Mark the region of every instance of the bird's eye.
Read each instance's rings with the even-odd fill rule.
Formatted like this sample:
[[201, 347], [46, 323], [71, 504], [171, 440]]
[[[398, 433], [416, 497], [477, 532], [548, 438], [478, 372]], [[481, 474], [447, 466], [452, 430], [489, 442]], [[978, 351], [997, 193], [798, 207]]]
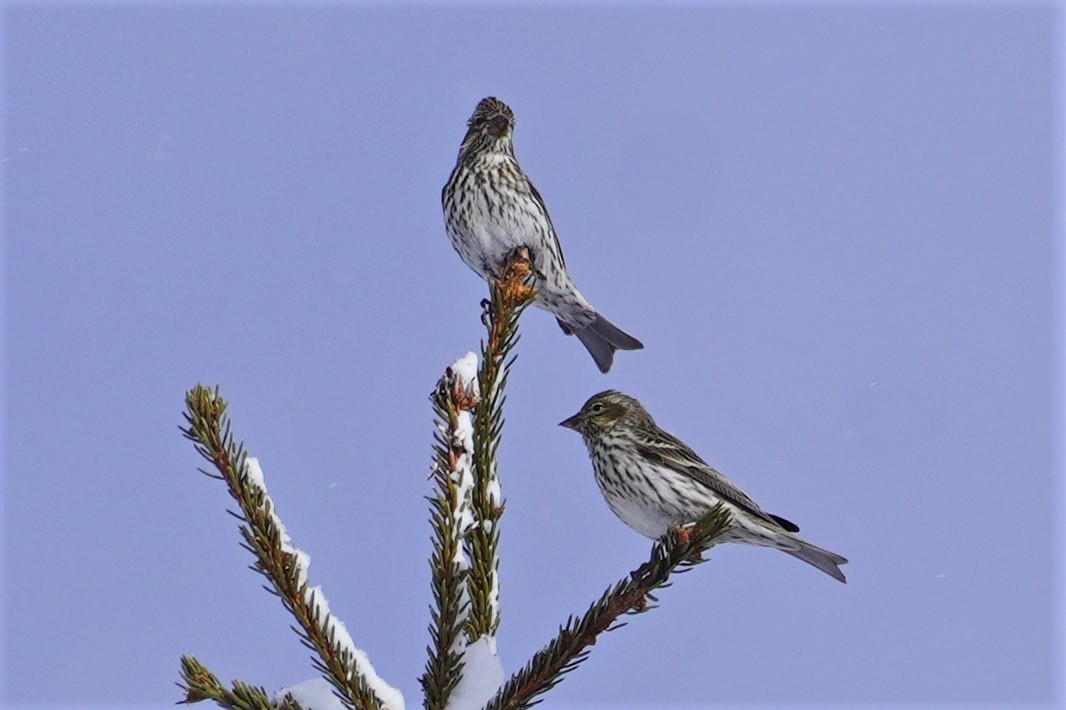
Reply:
[[604, 404], [597, 402], [590, 407], [590, 411], [594, 414], [601, 413], [604, 409]]

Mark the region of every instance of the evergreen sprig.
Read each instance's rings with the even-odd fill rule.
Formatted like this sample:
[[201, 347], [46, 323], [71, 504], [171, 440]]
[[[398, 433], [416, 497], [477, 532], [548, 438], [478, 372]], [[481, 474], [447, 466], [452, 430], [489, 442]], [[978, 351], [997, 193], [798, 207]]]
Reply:
[[719, 504], [696, 523], [672, 530], [665, 538], [654, 544], [649, 560], [605, 592], [580, 618], [570, 617], [557, 636], [536, 654], [525, 667], [510, 678], [484, 710], [516, 710], [529, 707], [539, 702], [538, 696], [548, 691], [585, 660], [600, 634], [621, 627], [625, 623], [616, 623], [622, 615], [643, 613], [655, 607], [657, 600], [652, 593], [669, 585], [670, 575], [684, 571], [704, 561], [702, 555], [728, 527], [730, 518], [728, 512]]
[[464, 508], [470, 509], [470, 489], [463, 492], [461, 477], [473, 474], [469, 470], [473, 453], [460, 431], [460, 416], [468, 417], [478, 401], [469, 383], [463, 382], [458, 374], [449, 368], [438, 382], [431, 398], [436, 424], [432, 475], [435, 487], [434, 495], [429, 497], [433, 535], [433, 549], [430, 560], [434, 603], [430, 628], [432, 644], [427, 650], [429, 657], [425, 672], [421, 678], [425, 709], [430, 710], [443, 710], [460, 678], [462, 670], [462, 632], [468, 608], [465, 586], [468, 567], [458, 562], [463, 556]]
[[496, 455], [502, 434], [504, 393], [513, 359], [510, 355], [519, 338], [518, 323], [521, 314], [536, 296], [536, 290], [531, 286], [532, 276], [528, 251], [523, 248], [511, 255], [503, 267], [500, 278], [492, 283], [488, 300], [484, 302], [483, 322], [487, 330], [487, 338], [482, 344], [482, 355], [478, 378], [481, 397], [475, 409], [474, 450], [474, 486], [472, 500], [474, 523], [468, 532], [466, 541], [472, 563], [468, 583], [470, 610], [466, 623], [467, 640], [472, 642], [482, 636], [494, 636], [500, 623], [498, 599], [499, 590], [497, 549], [499, 536], [498, 524], [503, 512], [503, 503], [496, 471]]
[[185, 699], [178, 704], [190, 704], [208, 700], [213, 701], [220, 707], [232, 710], [302, 710], [301, 706], [288, 696], [275, 701], [270, 698], [264, 688], [249, 685], [240, 681], [234, 681], [231, 689], [224, 688], [217, 678], [194, 657], [182, 655], [181, 660], [181, 676], [186, 684], [178, 684], [185, 692]]
[[[431, 395], [437, 429], [434, 444], [434, 493], [429, 497], [434, 548], [430, 559], [434, 603], [426, 669], [421, 679], [426, 710], [445, 710], [463, 674], [463, 648], [483, 636], [494, 637], [499, 626], [498, 525], [504, 509], [496, 468], [496, 456], [501, 439], [506, 388], [522, 312], [535, 298], [528, 252], [523, 249], [510, 256], [483, 306], [483, 321], [487, 330], [475, 384], [449, 368]], [[382, 710], [383, 702], [360, 667], [343, 624], [330, 616], [327, 602], [306, 581], [306, 559], [290, 542], [248, 460], [244, 447], [233, 438], [225, 402], [218, 391], [198, 385], [187, 393], [184, 434], [216, 471], [200, 469], [205, 475], [225, 482], [232, 498], [238, 502], [242, 545], [256, 556], [253, 568], [268, 580], [267, 590], [278, 596], [299, 625], [294, 628], [305, 645], [316, 653], [311, 662], [333, 686], [340, 701], [351, 710]], [[606, 591], [582, 616], [569, 618], [557, 635], [495, 693], [485, 710], [516, 710], [530, 707], [587, 658], [599, 635], [624, 625], [619, 618], [655, 608], [655, 591], [669, 585], [671, 576], [703, 562], [703, 555], [729, 526], [730, 515], [720, 504], [697, 522], [673, 530], [653, 546], [649, 560]], [[222, 707], [243, 710], [300, 710], [291, 696], [272, 701], [263, 688], [236, 681], [228, 689], [192, 656], [181, 657], [184, 704], [210, 700]]]
[[265, 577], [269, 584], [266, 589], [279, 597], [286, 609], [296, 618], [299, 628], [294, 627], [304, 644], [318, 655], [312, 658], [313, 664], [334, 687], [343, 703], [354, 710], [380, 710], [382, 701], [367, 683], [357, 661], [337, 634], [336, 624], [307, 585], [304, 566], [290, 546], [283, 545], [283, 533], [273, 512], [273, 504], [262, 489], [249, 480], [247, 454], [243, 444], [234, 440], [225, 402], [218, 390], [198, 385], [186, 394], [186, 427], [181, 428], [184, 436], [193, 442], [200, 455], [212, 464], [218, 473], [200, 469], [205, 475], [225, 482], [230, 495], [238, 504], [240, 512], [228, 511], [241, 522], [239, 527], [244, 547], [257, 558], [252, 568]]

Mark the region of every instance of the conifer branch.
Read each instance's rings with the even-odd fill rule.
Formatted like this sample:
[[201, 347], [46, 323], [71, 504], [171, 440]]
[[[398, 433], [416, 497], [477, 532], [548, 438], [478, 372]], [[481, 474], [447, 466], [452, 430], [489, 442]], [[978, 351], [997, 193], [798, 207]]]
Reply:
[[268, 696], [264, 688], [250, 685], [234, 680], [232, 689], [225, 689], [216, 676], [209, 671], [196, 659], [190, 656], [181, 656], [181, 674], [184, 684], [178, 684], [185, 692], [185, 698], [178, 704], [192, 704], [206, 700], [210, 700], [220, 707], [232, 710], [302, 710], [299, 704], [289, 696], [275, 701]]
[[430, 560], [434, 602], [430, 632], [432, 642], [425, 672], [421, 678], [425, 709], [444, 710], [453, 691], [461, 678], [464, 641], [462, 634], [468, 608], [465, 583], [470, 564], [463, 547], [463, 538], [472, 521], [471, 504], [473, 443], [471, 413], [478, 401], [475, 354], [469, 353], [446, 370], [431, 396], [436, 426], [432, 475], [436, 489], [430, 500], [433, 535], [433, 549]]
[[270, 585], [266, 589], [278, 596], [287, 610], [296, 618], [299, 628], [295, 628], [306, 646], [317, 653], [312, 663], [334, 687], [344, 705], [357, 710], [378, 710], [386, 707], [380, 695], [382, 690], [392, 690], [377, 677], [364, 654], [356, 649], [342, 623], [331, 615], [326, 601], [318, 588], [308, 587], [306, 579], [308, 557], [292, 545], [274, 510], [273, 503], [266, 493], [258, 465], [252, 466], [243, 444], [235, 442], [226, 410], [227, 404], [218, 391], [198, 385], [186, 394], [186, 427], [182, 428], [184, 436], [194, 442], [196, 450], [217, 469], [218, 474], [201, 469], [205, 475], [225, 482], [232, 498], [237, 501], [240, 513], [229, 511], [241, 521], [240, 532], [246, 549], [254, 554], [256, 561], [252, 568], [264, 576]]
[[671, 530], [667, 536], [654, 544], [649, 560], [605, 592], [580, 618], [570, 617], [557, 636], [531, 659], [523, 669], [511, 677], [484, 710], [517, 710], [530, 707], [540, 701], [536, 698], [561, 682], [564, 676], [584, 661], [601, 633], [622, 627], [625, 623], [616, 623], [620, 616], [645, 612], [653, 608], [657, 600], [652, 593], [669, 585], [669, 577], [676, 572], [683, 572], [704, 561], [702, 555], [729, 526], [729, 514], [720, 504], [696, 523]]
[[475, 409], [474, 448], [474, 486], [472, 497], [474, 523], [467, 535], [466, 544], [471, 560], [471, 569], [467, 581], [471, 608], [466, 624], [467, 641], [472, 642], [482, 636], [494, 637], [500, 622], [498, 599], [499, 591], [497, 545], [499, 537], [498, 524], [503, 512], [503, 503], [496, 471], [496, 454], [502, 432], [504, 392], [512, 359], [508, 359], [518, 339], [518, 321], [521, 314], [536, 296], [536, 289], [531, 286], [532, 276], [528, 250], [521, 248], [509, 257], [502, 270], [500, 278], [492, 283], [490, 299], [484, 302], [483, 322], [487, 330], [487, 339], [482, 344], [482, 356], [478, 379], [481, 398]]

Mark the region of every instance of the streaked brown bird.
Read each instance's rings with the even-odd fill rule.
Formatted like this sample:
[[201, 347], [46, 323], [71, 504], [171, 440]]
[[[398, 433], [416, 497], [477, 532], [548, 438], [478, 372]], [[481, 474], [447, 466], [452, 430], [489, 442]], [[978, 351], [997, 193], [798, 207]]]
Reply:
[[467, 265], [490, 283], [500, 276], [499, 271], [507, 258], [519, 248], [529, 249], [537, 292], [535, 304], [554, 314], [564, 333], [576, 335], [592, 356], [600, 370], [605, 373], [611, 368], [615, 350], [641, 350], [643, 344], [608, 321], [579, 292], [568, 273], [558, 238], [542, 197], [521, 168], [515, 156], [512, 138], [515, 121], [512, 109], [495, 97], [487, 97], [480, 102], [468, 122], [468, 130], [462, 142], [455, 167], [442, 191], [442, 202], [446, 230], [453, 246]]
[[637, 399], [609, 389], [591, 397], [578, 413], [559, 424], [581, 434], [588, 450], [597, 483], [609, 507], [628, 526], [651, 539], [659, 539], [673, 527], [699, 520], [721, 501], [731, 514], [730, 528], [720, 540], [770, 547], [783, 551], [816, 567], [841, 582], [847, 581], [839, 566], [848, 562], [844, 557], [811, 544], [796, 535], [800, 528], [788, 520], [765, 512], [742, 490], [709, 465], [684, 443], [659, 427]]

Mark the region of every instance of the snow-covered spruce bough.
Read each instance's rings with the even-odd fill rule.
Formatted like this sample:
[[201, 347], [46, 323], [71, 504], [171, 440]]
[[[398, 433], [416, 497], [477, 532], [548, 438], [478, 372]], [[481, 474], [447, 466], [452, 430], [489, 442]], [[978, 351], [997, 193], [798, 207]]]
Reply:
[[[483, 319], [488, 331], [480, 359], [470, 352], [447, 369], [431, 396], [437, 426], [432, 474], [435, 489], [430, 498], [433, 550], [430, 562], [434, 604], [431, 615], [429, 659], [421, 679], [426, 710], [516, 709], [528, 707], [585, 659], [599, 635], [620, 626], [619, 617], [654, 609], [654, 592], [665, 585], [673, 572], [702, 562], [701, 555], [727, 528], [730, 516], [719, 507], [694, 524], [670, 532], [653, 546], [649, 560], [605, 591], [581, 616], [569, 618], [556, 636], [507, 681], [497, 654], [496, 633], [501, 620], [497, 549], [503, 506], [495, 456], [503, 429], [503, 398], [521, 313], [536, 295], [528, 284], [528, 263], [518, 254], [508, 262], [502, 278], [493, 284]], [[296, 621], [294, 629], [313, 654], [312, 663], [322, 676], [269, 695], [263, 687], [235, 681], [227, 688], [198, 660], [188, 655], [180, 659], [185, 703], [209, 699], [222, 707], [333, 708], [405, 710], [404, 696], [377, 674], [366, 652], [356, 646], [345, 624], [332, 614], [321, 588], [308, 584], [309, 555], [297, 548], [278, 516], [258, 461], [248, 456], [233, 435], [221, 392], [199, 385], [187, 393], [184, 434], [217, 472], [203, 472], [224, 482], [239, 508], [240, 531], [245, 546], [255, 557], [254, 566]]]

